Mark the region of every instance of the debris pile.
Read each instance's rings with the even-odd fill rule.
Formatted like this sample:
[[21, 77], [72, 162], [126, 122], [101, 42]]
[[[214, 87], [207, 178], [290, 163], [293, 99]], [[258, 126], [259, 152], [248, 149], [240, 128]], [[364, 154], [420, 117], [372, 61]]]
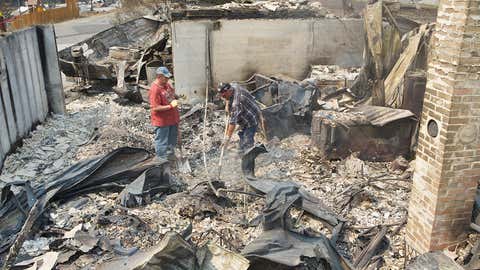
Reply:
[[310, 74], [305, 81], [315, 84], [318, 87], [322, 89], [333, 87], [340, 88], [350, 88], [355, 80], [359, 74], [359, 68], [352, 67], [350, 68], [343, 68], [336, 65], [312, 65], [311, 68]]
[[[315, 111], [311, 125], [312, 141], [330, 159], [344, 158], [357, 151], [361, 160], [392, 161], [398, 156], [409, 158], [413, 156], [418, 130], [418, 118], [422, 109], [426, 84], [421, 76], [426, 74], [426, 58], [429, 39], [433, 28], [431, 24], [425, 24], [403, 34], [389, 6], [379, 2], [367, 6], [364, 16], [367, 42], [364, 57], [364, 64], [352, 83], [351, 72], [333, 67], [317, 67], [312, 70], [311, 74], [319, 79], [307, 79], [306, 82], [313, 82], [320, 87], [320, 94], [317, 100], [321, 110]], [[339, 75], [332, 76], [332, 72]]]
[[78, 83], [73, 87], [72, 91], [104, 91], [115, 85], [113, 89], [121, 99], [127, 100], [139, 103], [148, 100], [146, 94], [147, 86], [153, 81], [156, 68], [160, 66], [172, 67], [171, 50], [167, 45], [169, 37], [166, 21], [159, 16], [145, 16], [116, 26], [99, 33], [84, 41], [64, 49], [59, 52], [61, 70], [67, 77], [76, 78]]
[[110, 12], [115, 10], [119, 6], [121, 1], [115, 0], [97, 0], [93, 1], [79, 1], [78, 6], [82, 15], [86, 14], [91, 13], [93, 6], [93, 13], [106, 12]]
[[265, 137], [269, 140], [275, 138], [283, 139], [294, 133], [308, 133], [310, 128], [311, 118], [311, 114], [313, 109], [314, 99], [317, 94], [317, 88], [313, 85], [302, 85], [294, 80], [270, 77], [260, 74], [255, 74], [251, 79], [244, 82], [258, 102], [261, 108], [264, 120], [264, 127]]
[[[119, 192], [103, 192], [85, 195], [64, 203], [55, 203], [48, 211], [48, 221], [32, 239], [39, 247], [32, 249], [38, 253], [29, 252], [37, 256], [46, 252], [58, 252], [63, 257], [70, 255], [71, 260], [63, 259], [57, 264], [78, 267], [88, 264], [97, 264], [120, 255], [126, 256], [134, 249], [147, 250], [156, 246], [167, 232], [171, 231], [183, 234], [192, 225], [192, 239], [199, 247], [209, 241], [214, 241], [231, 250], [239, 252], [249, 243], [261, 236], [262, 231], [255, 221], [263, 208], [263, 200], [256, 197], [247, 198], [247, 209], [244, 209], [242, 195], [235, 196], [231, 193], [219, 201], [207, 186], [203, 184], [197, 187], [190, 186], [190, 191], [166, 195], [152, 196], [148, 205], [132, 208], [124, 208], [118, 203]], [[328, 193], [323, 193], [319, 187], [330, 189], [330, 193], [340, 192], [342, 188], [335, 184], [344, 182], [347, 190], [348, 185], [343, 177], [333, 173], [335, 167], [343, 171], [343, 165], [324, 162], [330, 166], [328, 174], [335, 178], [324, 178], [327, 174], [319, 175], [311, 168], [316, 162], [305, 162], [319, 156], [309, 151], [308, 137], [304, 135], [296, 135], [268, 146], [272, 151], [259, 156], [257, 162], [257, 176], [267, 173], [262, 167], [270, 163], [281, 170], [277, 175], [282, 179], [290, 179], [304, 186], [305, 190], [312, 193], [305, 198], [313, 196], [324, 199], [327, 206], [334, 207], [338, 203], [330, 200], [332, 196]], [[331, 236], [332, 232], [314, 217], [310, 215], [312, 209], [303, 203], [306, 212], [302, 214], [295, 210], [292, 215], [297, 216], [295, 223], [295, 231], [301, 229], [317, 235], [325, 234]], [[98, 240], [89, 240], [89, 245], [69, 242], [59, 246], [59, 242], [66, 234], [75, 236], [77, 231], [82, 231], [78, 237], [85, 234], [84, 238]], [[400, 216], [389, 214], [387, 220], [383, 215], [379, 215], [378, 223], [387, 222], [394, 223], [404, 216], [400, 212]], [[355, 220], [355, 226], [374, 226], [375, 219]], [[227, 189], [242, 190], [242, 182], [236, 177], [237, 183], [229, 185]], [[343, 244], [340, 239], [336, 248], [342, 255], [350, 253], [350, 249], [340, 248]], [[32, 242], [27, 242], [21, 252], [31, 251]], [[103, 244], [117, 238], [121, 243]], [[394, 213], [396, 205], [392, 198], [391, 206]], [[313, 176], [309, 182], [304, 176], [309, 174]], [[372, 216], [369, 211], [358, 216]], [[358, 173], [350, 164], [348, 170]], [[363, 193], [358, 193], [352, 197], [361, 197]], [[365, 169], [364, 175], [374, 169]], [[303, 153], [297, 153], [300, 145]], [[244, 217], [240, 219], [238, 213], [243, 213]], [[256, 185], [255, 189], [259, 190], [264, 189]], [[390, 196], [383, 195], [382, 200]], [[306, 171], [302, 174], [298, 174], [302, 170]], [[268, 198], [269, 190], [263, 190], [267, 193]], [[238, 162], [234, 166], [241, 166]], [[384, 171], [388, 171], [385, 164]], [[380, 205], [379, 209], [386, 207]], [[116, 247], [109, 249], [110, 245]]]
[[309, 13], [314, 13], [317, 17], [333, 16], [328, 9], [324, 8], [321, 3], [316, 1], [300, 0], [290, 0], [286, 1], [255, 1], [251, 3], [242, 3], [234, 1], [227, 3], [219, 5], [215, 5], [208, 7], [202, 6], [198, 6], [194, 4], [189, 4], [188, 7], [190, 9], [206, 9], [229, 10], [257, 10], [264, 13], [277, 12], [281, 13], [282, 12], [298, 10], [299, 11], [305, 11]]
[[324, 110], [315, 112], [312, 122], [312, 143], [318, 147], [328, 158], [332, 159], [345, 158], [352, 153], [357, 152], [362, 160], [380, 161], [393, 161], [397, 156], [410, 157], [411, 149], [411, 142], [415, 135], [417, 122], [414, 114], [408, 110], [396, 109], [385, 107], [361, 105], [344, 112], [340, 112]]
[[[66, 200], [55, 201], [45, 210], [46, 216], [40, 218], [40, 230], [34, 232], [20, 251], [20, 259], [39, 256], [51, 256], [52, 252], [58, 253], [57, 264], [58, 269], [77, 269], [85, 266], [99, 264], [117, 256], [129, 256], [135, 250], [146, 250], [156, 247], [169, 231], [183, 234], [192, 227], [191, 239], [200, 247], [212, 241], [234, 252], [239, 252], [263, 233], [257, 222], [262, 220], [258, 218], [264, 207], [263, 198], [248, 196], [245, 201], [242, 194], [223, 192], [222, 197], [217, 198], [203, 181], [209, 178], [209, 172], [205, 172], [201, 159], [202, 143], [201, 132], [203, 117], [203, 109], [193, 108], [184, 114], [182, 128], [186, 151], [193, 168], [192, 175], [177, 175], [178, 181], [187, 184], [186, 190], [171, 194], [160, 194], [143, 197], [140, 204], [147, 204], [130, 208], [121, 207], [121, 189], [91, 193]], [[108, 136], [102, 133], [107, 130], [121, 127], [130, 131], [131, 137], [144, 137], [138, 144], [150, 143], [154, 132], [142, 128], [140, 119], [145, 120], [145, 128], [148, 124], [148, 110], [138, 105], [121, 106], [111, 101], [113, 94], [102, 94], [98, 96], [86, 97], [68, 105], [72, 124], [77, 124], [75, 116], [81, 114], [91, 116], [89, 124], [82, 136], [73, 142], [90, 142], [81, 148], [71, 145], [72, 141], [66, 141], [73, 154], [63, 156], [66, 168], [76, 160], [110, 152], [117, 146], [128, 145], [133, 141], [122, 139], [123, 133], [113, 132]], [[311, 151], [309, 136], [295, 135], [282, 140], [273, 139], [266, 145], [270, 152], [260, 155], [257, 159], [256, 173], [260, 177], [266, 176], [270, 179], [290, 179], [302, 186], [315, 197], [325, 200], [325, 204], [334, 209], [336, 203], [330, 201], [331, 193], [318, 193], [328, 181], [327, 189], [342, 192], [336, 181], [340, 183], [345, 179], [320, 180], [330, 176], [337, 176], [334, 172], [339, 165], [326, 160], [316, 164], [317, 154]], [[42, 135], [46, 136], [59, 127], [48, 122], [36, 131], [20, 150], [8, 159], [2, 179], [15, 175], [18, 180], [35, 179], [40, 171], [33, 171], [32, 179], [17, 175], [10, 168], [22, 154], [26, 154], [42, 142]], [[214, 170], [210, 165], [217, 162], [214, 157], [218, 156], [215, 145], [220, 143], [224, 120], [224, 113], [211, 107], [208, 113], [209, 118], [208, 129], [216, 132], [207, 138], [208, 149], [214, 149], [208, 154], [209, 170]], [[245, 184], [239, 179], [241, 164], [235, 153], [227, 154], [229, 173], [223, 173], [224, 184], [216, 184], [217, 188], [242, 192]], [[296, 232], [300, 227], [307, 231], [316, 231], [318, 235], [331, 236], [332, 232], [315, 218], [299, 209], [291, 212], [300, 221], [296, 222]], [[336, 247], [342, 255], [350, 254], [350, 248], [340, 248], [344, 243], [339, 241]], [[65, 132], [55, 137], [60, 143], [73, 134]], [[398, 221], [398, 216], [391, 214], [387, 220], [379, 219], [377, 223]], [[41, 161], [33, 159], [24, 161], [21, 166]], [[131, 118], [134, 111], [146, 119]], [[73, 237], [64, 239], [66, 234], [75, 236], [78, 232], [79, 241]], [[57, 151], [62, 151], [54, 141], [51, 147]], [[364, 220], [357, 220], [354, 226], [362, 226]], [[92, 122], [106, 127], [96, 129]], [[76, 129], [79, 125], [73, 125], [65, 130]], [[45, 175], [45, 181], [50, 178], [55, 175]], [[364, 226], [372, 226], [376, 224], [368, 223]], [[361, 213], [366, 216], [372, 213]]]

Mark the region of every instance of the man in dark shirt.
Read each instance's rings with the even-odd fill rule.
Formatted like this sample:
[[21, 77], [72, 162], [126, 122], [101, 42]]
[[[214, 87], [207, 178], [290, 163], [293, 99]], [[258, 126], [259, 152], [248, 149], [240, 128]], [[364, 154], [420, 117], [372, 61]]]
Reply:
[[226, 100], [227, 104], [231, 104], [229, 111], [230, 116], [228, 126], [226, 130], [225, 139], [222, 147], [226, 147], [229, 143], [232, 135], [235, 130], [236, 126], [239, 126], [239, 130], [238, 134], [240, 139], [239, 146], [241, 153], [254, 146], [254, 137], [261, 119], [261, 111], [253, 96], [244, 88], [237, 84], [233, 83], [231, 84], [222, 84], [219, 89], [219, 92], [222, 98]]

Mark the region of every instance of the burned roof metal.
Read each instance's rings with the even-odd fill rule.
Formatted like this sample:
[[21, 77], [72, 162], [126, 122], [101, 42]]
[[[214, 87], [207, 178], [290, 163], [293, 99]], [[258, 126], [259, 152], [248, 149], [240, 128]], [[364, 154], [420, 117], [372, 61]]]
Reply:
[[407, 110], [399, 109], [395, 109], [387, 107], [375, 106], [371, 106], [363, 105], [365, 106], [360, 106], [351, 110], [354, 112], [359, 112], [366, 117], [366, 120], [375, 126], [384, 126], [390, 123], [401, 119], [410, 118], [414, 118], [415, 116], [411, 111]]
[[324, 18], [327, 13], [325, 10], [301, 9], [292, 9], [284, 8], [273, 11], [260, 9], [251, 7], [242, 7], [238, 8], [212, 8], [190, 9], [183, 9], [172, 11], [172, 21], [189, 20], [194, 20], [207, 19], [211, 20], [220, 19], [287, 19], [318, 18]]

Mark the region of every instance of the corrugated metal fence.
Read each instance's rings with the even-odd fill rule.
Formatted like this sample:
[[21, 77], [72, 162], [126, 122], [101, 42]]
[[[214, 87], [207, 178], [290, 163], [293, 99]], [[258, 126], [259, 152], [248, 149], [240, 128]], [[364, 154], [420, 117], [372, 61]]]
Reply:
[[28, 134], [36, 124], [44, 121], [49, 111], [60, 113], [64, 112], [64, 100], [60, 74], [53, 26], [39, 26], [16, 32], [4, 37], [0, 38], [0, 170], [3, 165], [3, 161], [7, 154], [15, 147], [16, 143]]
[[77, 0], [66, 0], [67, 6], [62, 8], [49, 9], [42, 11], [34, 10], [27, 14], [25, 14], [15, 17], [15, 19], [9, 23], [8, 30], [13, 30], [20, 29], [34, 25], [39, 25], [44, 24], [55, 23], [76, 18], [80, 17], [79, 16], [79, 9], [77, 5]]

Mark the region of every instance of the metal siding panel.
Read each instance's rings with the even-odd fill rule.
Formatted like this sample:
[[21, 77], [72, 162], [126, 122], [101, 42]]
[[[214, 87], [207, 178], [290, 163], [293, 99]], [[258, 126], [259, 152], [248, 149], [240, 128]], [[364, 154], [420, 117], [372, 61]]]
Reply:
[[9, 133], [7, 125], [7, 118], [4, 107], [1, 95], [0, 96], [0, 152], [4, 154], [8, 153], [10, 149], [11, 145], [10, 140]]
[[[31, 128], [32, 118], [32, 114], [29, 99], [27, 87], [27, 82], [28, 78], [25, 73], [22, 56], [23, 52], [21, 48], [21, 43], [20, 39], [19, 34], [13, 36], [10, 43], [10, 47], [14, 54], [14, 68], [16, 71], [16, 76], [18, 89], [12, 89], [12, 91], [18, 91], [20, 95], [20, 108], [22, 109], [25, 121], [22, 131], [22, 137], [27, 136]], [[17, 110], [17, 105], [15, 105], [15, 109]]]
[[14, 144], [17, 139], [17, 127], [15, 118], [15, 114], [12, 102], [12, 96], [10, 92], [11, 91], [9, 85], [7, 73], [7, 69], [5, 64], [5, 60], [3, 50], [6, 45], [7, 44], [0, 39], [0, 97], [2, 97], [4, 112], [6, 116], [7, 126], [8, 127], [10, 144]]
[[[30, 58], [35, 65], [34, 71], [34, 84], [36, 84], [36, 89], [38, 96], [37, 102], [39, 107], [39, 113], [40, 121], [44, 121], [47, 115], [49, 110], [48, 108], [48, 104], [46, 92], [46, 88], [44, 76], [44, 73], [41, 62], [42, 63], [39, 46], [38, 44], [39, 40], [36, 28], [32, 28], [31, 35], [28, 36], [28, 40], [32, 46], [32, 50], [28, 53], [30, 53]], [[51, 68], [48, 65], [47, 68]]]
[[4, 52], [4, 56], [6, 60], [6, 65], [8, 73], [8, 77], [10, 85], [10, 92], [12, 95], [13, 104], [12, 105], [15, 116], [15, 120], [17, 132], [16, 138], [20, 138], [27, 134], [26, 133], [27, 128], [26, 127], [29, 122], [29, 115], [27, 116], [24, 109], [22, 100], [23, 96], [21, 93], [21, 86], [17, 77], [19, 70], [16, 66], [17, 64], [15, 60], [18, 56], [18, 53], [14, 53], [16, 48], [13, 41], [13, 36], [8, 36], [5, 40]]
[[360, 106], [351, 110], [357, 112], [361, 112], [372, 125], [379, 126], [384, 126], [389, 123], [402, 119], [407, 118], [414, 118], [415, 116], [413, 113], [407, 110], [376, 106]]
[[0, 173], [3, 168], [3, 162], [6, 156], [6, 154], [2, 152], [1, 148], [0, 151]]
[[33, 78], [35, 71], [35, 64], [29, 58], [29, 51], [33, 50], [32, 45], [28, 41], [28, 37], [31, 33], [31, 29], [20, 31], [17, 38], [20, 48], [20, 63], [22, 70], [23, 80], [25, 84], [24, 92], [27, 98], [27, 105], [29, 109], [30, 117], [30, 121], [31, 120], [28, 124], [29, 130], [32, 126], [32, 125], [40, 120], [39, 114], [40, 108], [37, 103], [37, 100], [39, 100], [39, 94], [37, 93], [35, 84]]
[[56, 114], [65, 114], [66, 110], [65, 105], [65, 100], [58, 58], [57, 47], [55, 36], [55, 31], [53, 25], [48, 25], [44, 26], [38, 26], [37, 28], [38, 44], [40, 53], [42, 69], [44, 74], [43, 78], [45, 83], [46, 103], [48, 111], [50, 111]]

